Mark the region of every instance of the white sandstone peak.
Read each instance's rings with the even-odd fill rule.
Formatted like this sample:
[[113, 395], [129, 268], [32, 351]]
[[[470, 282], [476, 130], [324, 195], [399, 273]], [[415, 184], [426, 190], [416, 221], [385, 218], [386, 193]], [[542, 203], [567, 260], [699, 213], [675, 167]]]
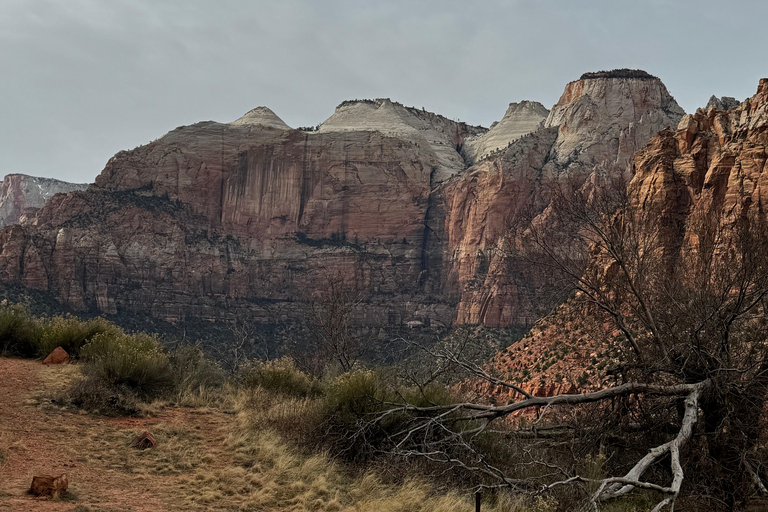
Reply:
[[466, 141], [464, 145], [464, 155], [472, 161], [477, 161], [487, 156], [496, 150], [504, 148], [512, 142], [538, 129], [546, 118], [549, 112], [541, 103], [532, 101], [511, 102], [504, 116], [500, 121], [493, 124], [490, 130], [484, 134]]
[[230, 124], [237, 126], [255, 125], [287, 130], [292, 129], [269, 108], [265, 106], [259, 106], [249, 111], [244, 115]]

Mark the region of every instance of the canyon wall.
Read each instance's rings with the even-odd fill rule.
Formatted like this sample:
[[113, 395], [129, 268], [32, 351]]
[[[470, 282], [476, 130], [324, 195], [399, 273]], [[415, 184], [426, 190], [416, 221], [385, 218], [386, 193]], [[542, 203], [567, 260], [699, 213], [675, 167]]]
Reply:
[[[711, 101], [707, 108], [683, 117], [676, 128], [662, 131], [634, 156], [632, 168], [633, 176], [628, 186], [628, 203], [634, 217], [648, 220], [632, 229], [638, 230], [637, 238], [653, 241], [654, 258], [676, 270], [684, 266], [676, 264], [693, 255], [704, 255], [703, 261], [712, 261], [716, 266], [718, 255], [740, 250], [732, 241], [739, 228], [749, 225], [753, 236], [764, 237], [764, 226], [768, 224], [766, 201], [768, 197], [768, 79], [761, 79], [756, 94], [736, 106], [720, 103], [721, 110]], [[607, 318], [590, 311], [587, 302], [574, 297], [537, 322], [528, 335], [499, 353], [492, 363], [498, 374], [540, 394], [602, 387], [609, 369], [618, 364], [621, 334]], [[479, 386], [477, 391], [482, 394], [491, 391], [488, 386]], [[508, 391], [499, 389], [495, 393], [506, 395]]]
[[329, 279], [342, 280], [361, 294], [355, 323], [371, 328], [405, 325], [440, 326], [460, 322], [498, 326], [531, 324], [541, 313], [535, 279], [523, 269], [511, 269], [504, 245], [509, 223], [522, 211], [546, 212], [550, 184], [568, 176], [586, 180], [594, 172], [627, 172], [630, 156], [658, 131], [677, 124], [683, 113], [658, 79], [649, 75], [630, 76], [587, 76], [569, 84], [559, 102], [549, 111], [531, 101], [511, 105], [504, 119], [488, 131], [384, 99], [343, 102], [329, 119], [314, 129], [293, 130], [266, 107], [258, 107], [232, 123], [205, 122], [178, 128], [150, 144], [114, 155], [90, 189], [54, 197], [28, 223], [0, 230], [0, 280], [51, 293], [70, 309], [114, 315], [129, 313], [174, 322], [196, 319], [228, 322], [238, 318], [270, 323], [291, 322], [305, 313], [302, 304], [326, 290]]

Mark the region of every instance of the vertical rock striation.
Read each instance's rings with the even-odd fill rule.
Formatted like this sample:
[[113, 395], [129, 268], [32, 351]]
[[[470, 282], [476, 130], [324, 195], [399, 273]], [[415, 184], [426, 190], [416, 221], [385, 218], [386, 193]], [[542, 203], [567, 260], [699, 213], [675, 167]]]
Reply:
[[446, 287], [459, 295], [457, 322], [495, 326], [518, 325], [527, 326], [541, 316], [553, 302], [537, 284], [534, 276], [521, 264], [515, 266], [507, 236], [512, 223], [524, 214], [544, 213], [550, 200], [550, 188], [563, 178], [586, 183], [592, 173], [603, 172], [621, 174], [628, 173], [630, 159], [636, 150], [643, 147], [651, 137], [663, 129], [676, 126], [684, 113], [659, 79], [642, 72], [584, 74], [580, 80], [569, 83], [559, 101], [550, 111], [541, 128], [513, 142], [498, 154], [479, 163], [446, 185], [445, 190], [447, 214], [447, 266]]
[[132, 313], [177, 322], [192, 318], [223, 322], [244, 317], [261, 322], [289, 322], [303, 315], [300, 303], [339, 275], [364, 291], [364, 302], [355, 315], [359, 326], [440, 325], [456, 322], [497, 326], [533, 323], [545, 302], [534, 277], [523, 268], [511, 268], [506, 238], [509, 223], [524, 212], [544, 213], [550, 200], [549, 185], [567, 176], [585, 181], [595, 172], [626, 172], [631, 155], [659, 130], [677, 125], [683, 113], [658, 79], [636, 71], [628, 75], [601, 73], [572, 82], [550, 112], [533, 102], [512, 103], [503, 119], [488, 131], [384, 99], [344, 101], [318, 129], [293, 130], [268, 108], [258, 107], [232, 123], [205, 122], [178, 128], [150, 144], [114, 155], [90, 189], [53, 197], [27, 224], [0, 230], [0, 280], [51, 292], [70, 308], [111, 314]]

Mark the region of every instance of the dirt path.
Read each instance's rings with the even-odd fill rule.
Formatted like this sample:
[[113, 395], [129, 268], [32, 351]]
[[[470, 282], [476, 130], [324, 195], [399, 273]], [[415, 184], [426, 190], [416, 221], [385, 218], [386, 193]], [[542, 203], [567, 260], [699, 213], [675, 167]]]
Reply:
[[[110, 419], [64, 410], [43, 397], [54, 396], [77, 376], [76, 368], [68, 365], [47, 367], [36, 361], [0, 358], [0, 451], [0, 507], [0, 511], [58, 512], [72, 510], [79, 505], [88, 510], [132, 511], [141, 512], [191, 509], [174, 502], [173, 492], [183, 472], [178, 469], [202, 464], [207, 460], [225, 461], [223, 445], [228, 418], [219, 411], [200, 412], [181, 408], [165, 408], [152, 418]], [[33, 476], [42, 473], [55, 475], [67, 473], [70, 484], [69, 497], [59, 500], [34, 498], [26, 493]], [[145, 428], [158, 429], [167, 439], [168, 449], [152, 454], [137, 453], [128, 447], [131, 436]], [[203, 457], [203, 451], [215, 452], [215, 457]]]

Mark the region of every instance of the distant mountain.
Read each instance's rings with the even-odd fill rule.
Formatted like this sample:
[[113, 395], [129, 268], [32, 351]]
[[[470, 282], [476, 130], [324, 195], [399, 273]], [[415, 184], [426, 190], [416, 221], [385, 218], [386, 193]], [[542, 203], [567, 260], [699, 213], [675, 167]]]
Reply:
[[372, 333], [398, 326], [440, 327], [458, 322], [502, 326], [531, 324], [542, 313], [535, 278], [522, 271], [510, 273], [503, 246], [508, 222], [522, 207], [544, 212], [549, 202], [547, 182], [574, 175], [586, 182], [593, 172], [628, 173], [633, 154], [662, 129], [676, 126], [684, 113], [658, 78], [639, 72], [625, 76], [591, 76], [568, 84], [559, 102], [550, 110], [535, 102], [512, 103], [502, 120], [488, 131], [386, 99], [346, 101], [318, 128], [293, 130], [268, 108], [258, 107], [232, 123], [203, 122], [178, 128], [148, 145], [114, 155], [91, 188], [51, 199], [35, 216], [35, 223], [0, 230], [0, 280], [51, 293], [70, 309], [115, 315], [128, 314], [174, 322], [192, 319], [229, 322], [239, 319], [270, 325], [287, 325], [307, 315], [303, 303], [327, 289], [329, 280], [342, 280], [360, 293], [361, 301], [353, 317], [357, 327]]
[[0, 227], [18, 223], [23, 220], [32, 216], [35, 211], [43, 206], [50, 198], [59, 193], [67, 193], [78, 190], [83, 190], [87, 188], [88, 184], [75, 184], [49, 178], [37, 177], [20, 174], [8, 174], [0, 184]]

